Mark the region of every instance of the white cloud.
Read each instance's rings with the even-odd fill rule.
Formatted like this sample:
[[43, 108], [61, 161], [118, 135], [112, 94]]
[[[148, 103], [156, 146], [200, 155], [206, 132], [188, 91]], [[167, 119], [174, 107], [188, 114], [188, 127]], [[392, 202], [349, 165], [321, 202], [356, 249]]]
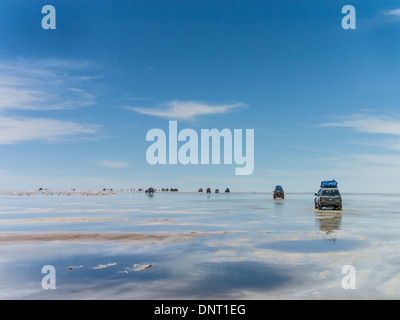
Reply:
[[242, 103], [227, 104], [215, 105], [211, 105], [203, 102], [193, 101], [179, 101], [175, 100], [167, 103], [165, 107], [157, 109], [156, 108], [126, 107], [143, 114], [154, 116], [162, 117], [170, 119], [177, 119], [190, 120], [198, 116], [218, 114], [228, 113], [239, 107], [245, 107], [246, 105]]
[[[92, 124], [88, 125], [66, 120], [54, 118], [54, 111], [61, 110], [71, 110], [95, 104], [95, 97], [82, 86], [89, 80], [70, 75], [72, 70], [76, 73], [85, 71], [86, 63], [80, 63], [72, 61], [42, 60], [33, 61], [29, 60], [18, 60], [14, 61], [0, 61], [0, 144], [13, 144], [31, 141], [54, 142], [72, 136], [95, 134], [101, 126]], [[52, 111], [52, 117], [46, 117], [42, 114], [36, 117], [32, 116], [20, 116], [27, 111], [34, 111], [39, 112]]]
[[390, 138], [388, 139], [382, 139], [378, 141], [370, 140], [362, 142], [361, 145], [365, 146], [374, 147], [378, 147], [387, 149], [391, 150], [395, 150], [400, 151], [400, 140], [397, 138], [394, 139]]
[[364, 168], [364, 175], [366, 172], [370, 173], [370, 171], [377, 167], [382, 168], [396, 168], [400, 170], [400, 154], [354, 154], [352, 155], [343, 155], [338, 157], [333, 161], [329, 161], [329, 166], [333, 168], [340, 168], [347, 169], [351, 170], [359, 168]]
[[[95, 98], [83, 88], [78, 88], [86, 81], [78, 77], [70, 75], [69, 71], [66, 67], [66, 63], [64, 60], [58, 69], [54, 61], [50, 64], [30, 62], [30, 65], [25, 61], [22, 63], [14, 62], [0, 63], [0, 111], [8, 110], [49, 110], [72, 109], [88, 106], [95, 103]], [[71, 68], [77, 68], [73, 61], [71, 61]]]
[[18, 88], [9, 86], [1, 85], [0, 83], [0, 110], [12, 109], [17, 110], [34, 110], [38, 108], [37, 106], [44, 102], [45, 93], [38, 90], [31, 90], [24, 88]]
[[359, 132], [370, 133], [382, 134], [393, 135], [400, 135], [400, 117], [369, 116], [359, 114], [355, 114], [343, 119], [339, 121], [326, 123], [319, 125], [325, 127], [344, 127], [353, 129]]
[[390, 116], [382, 115], [353, 114], [353, 115], [338, 118], [338, 120], [319, 125], [325, 127], [348, 128], [357, 132], [365, 133], [368, 140], [354, 142], [360, 145], [372, 148], [379, 148], [389, 150], [383, 153], [381, 149], [379, 152], [359, 153], [349, 151], [344, 154], [336, 154], [334, 159], [327, 161], [324, 159], [316, 159], [321, 165], [326, 164], [322, 171], [326, 174], [331, 173], [331, 176], [341, 180], [348, 191], [359, 192], [400, 192], [397, 180], [400, 173], [400, 141], [398, 136], [400, 135], [400, 116], [396, 114]]
[[127, 168], [130, 166], [129, 163], [125, 162], [111, 160], [107, 160], [105, 159], [103, 160], [98, 160], [96, 163], [97, 166], [109, 168], [113, 168], [120, 169]]
[[0, 144], [15, 144], [20, 142], [37, 141], [54, 142], [71, 136], [92, 134], [96, 133], [100, 126], [96, 125], [84, 125], [70, 121], [64, 121], [48, 118], [41, 118], [7, 117], [0, 115]]
[[394, 10], [387, 11], [383, 14], [387, 15], [396, 16], [400, 17], [400, 9], [392, 9]]

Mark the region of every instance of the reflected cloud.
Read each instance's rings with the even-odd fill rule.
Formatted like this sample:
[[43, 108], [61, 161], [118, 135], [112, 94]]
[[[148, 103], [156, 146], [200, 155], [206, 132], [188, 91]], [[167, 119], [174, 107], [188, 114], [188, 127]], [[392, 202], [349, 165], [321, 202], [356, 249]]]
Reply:
[[314, 253], [318, 253], [341, 252], [350, 250], [354, 250], [366, 247], [366, 243], [360, 240], [346, 239], [313, 239], [309, 240], [289, 240], [275, 241], [261, 244], [257, 247], [264, 249], [269, 249], [277, 251], [289, 252]]
[[198, 299], [207, 298], [234, 298], [236, 293], [245, 290], [263, 291], [268, 290], [272, 290], [286, 284], [292, 280], [290, 276], [284, 273], [281, 268], [268, 263], [245, 261], [230, 261], [228, 262], [214, 262], [202, 263], [196, 267], [195, 274], [197, 275], [187, 287], [180, 295], [185, 296], [192, 296]]

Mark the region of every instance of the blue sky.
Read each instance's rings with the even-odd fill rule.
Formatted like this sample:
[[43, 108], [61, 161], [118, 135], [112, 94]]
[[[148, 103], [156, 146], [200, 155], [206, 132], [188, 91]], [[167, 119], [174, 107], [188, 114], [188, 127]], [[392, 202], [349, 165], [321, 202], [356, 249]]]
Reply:
[[[288, 191], [316, 191], [321, 180], [336, 178], [343, 192], [400, 192], [400, 71], [400, 4], [396, 1], [351, 1], [241, 1], [199, 0], [71, 1], [1, 0], [0, 9], [0, 187], [8, 189], [33, 189], [44, 187], [60, 190], [79, 189], [173, 187], [193, 192], [200, 187], [222, 188], [230, 187], [232, 191], [271, 191], [276, 184], [281, 184]], [[250, 176], [235, 176], [235, 165], [148, 165], [145, 152], [151, 143], [146, 141], [146, 133], [153, 128], [160, 128], [168, 132], [168, 120], [178, 120], [178, 129], [191, 128], [200, 133], [200, 129], [255, 129], [255, 170]], [[349, 4], [356, 8], [357, 30], [345, 30], [341, 27], [342, 7]], [[41, 8], [48, 3], [56, 8], [56, 30], [43, 30]]]

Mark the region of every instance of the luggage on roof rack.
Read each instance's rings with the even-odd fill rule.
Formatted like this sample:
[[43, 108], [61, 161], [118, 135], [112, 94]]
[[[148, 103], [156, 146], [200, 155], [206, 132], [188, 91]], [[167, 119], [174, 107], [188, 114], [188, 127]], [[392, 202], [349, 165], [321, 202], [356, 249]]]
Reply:
[[333, 179], [334, 180], [322, 181], [321, 182], [321, 188], [337, 188], [337, 182]]

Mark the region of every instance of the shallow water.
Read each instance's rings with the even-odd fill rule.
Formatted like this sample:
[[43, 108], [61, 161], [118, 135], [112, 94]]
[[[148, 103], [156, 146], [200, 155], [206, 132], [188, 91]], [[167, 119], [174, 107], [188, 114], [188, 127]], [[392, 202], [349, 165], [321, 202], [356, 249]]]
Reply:
[[[157, 193], [152, 197], [142, 193], [119, 193], [105, 196], [62, 195], [0, 196], [0, 299], [400, 299], [400, 195], [343, 194], [343, 211], [314, 210], [312, 194], [287, 194], [286, 200], [272, 200], [272, 194], [237, 194]], [[41, 269], [46, 265], [53, 265], [56, 271], [56, 289], [43, 290]], [[356, 271], [356, 289], [342, 289], [342, 281], [346, 274], [341, 272], [345, 265], [353, 265]]]

